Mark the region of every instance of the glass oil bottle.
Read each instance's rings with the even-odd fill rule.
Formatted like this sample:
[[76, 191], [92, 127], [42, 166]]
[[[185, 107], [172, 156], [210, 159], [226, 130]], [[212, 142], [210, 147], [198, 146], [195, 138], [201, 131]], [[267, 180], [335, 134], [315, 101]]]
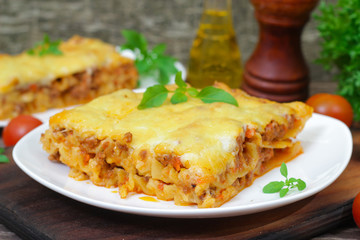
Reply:
[[197, 34], [190, 51], [190, 56], [187, 77], [187, 82], [191, 84], [193, 87], [200, 88], [211, 85], [216, 81], [223, 82], [232, 88], [240, 88], [242, 81], [242, 72], [243, 72], [240, 52], [236, 40], [235, 33], [232, 22], [231, 4], [231, 0], [204, 0], [204, 10], [200, 21], [200, 25]]

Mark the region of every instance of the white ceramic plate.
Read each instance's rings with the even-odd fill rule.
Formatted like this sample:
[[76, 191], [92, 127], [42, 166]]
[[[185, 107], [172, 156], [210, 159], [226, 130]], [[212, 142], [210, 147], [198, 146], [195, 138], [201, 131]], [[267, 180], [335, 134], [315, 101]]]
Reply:
[[318, 114], [314, 114], [298, 138], [302, 143], [304, 153], [288, 163], [287, 162], [289, 177], [302, 178], [307, 184], [307, 188], [301, 192], [295, 191], [281, 199], [278, 194], [262, 194], [262, 188], [271, 181], [284, 180], [277, 168], [255, 180], [253, 184], [241, 192], [231, 200], [218, 208], [206, 209], [199, 209], [195, 206], [177, 206], [171, 201], [162, 201], [152, 202], [141, 200], [142, 194], [132, 194], [125, 199], [121, 199], [116, 189], [110, 189], [95, 186], [90, 181], [76, 181], [68, 176], [69, 168], [64, 165], [52, 162], [47, 159], [48, 154], [43, 151], [39, 141], [40, 135], [48, 126], [42, 125], [35, 129], [20, 140], [13, 150], [13, 156], [16, 163], [26, 174], [43, 185], [63, 195], [87, 204], [116, 211], [142, 215], [178, 218], [205, 218], [235, 216], [253, 213], [280, 207], [308, 197], [324, 189], [337, 179], [346, 167], [352, 154], [352, 137], [348, 127], [338, 120]]
[[[144, 76], [140, 76], [139, 86], [137, 87], [146, 89], [146, 88], [158, 83], [154, 77]], [[135, 53], [131, 50], [127, 49], [122, 51], [120, 46], [116, 47], [117, 51], [123, 56], [127, 57], [134, 60], [136, 59], [136, 57]], [[179, 62], [175, 62], [175, 66], [178, 70], [182, 72], [182, 78], [185, 79], [186, 79], [186, 74], [187, 74], [185, 66], [181, 63]], [[170, 76], [170, 80], [169, 84], [171, 84], [175, 83], [175, 75], [171, 75], [173, 76]]]

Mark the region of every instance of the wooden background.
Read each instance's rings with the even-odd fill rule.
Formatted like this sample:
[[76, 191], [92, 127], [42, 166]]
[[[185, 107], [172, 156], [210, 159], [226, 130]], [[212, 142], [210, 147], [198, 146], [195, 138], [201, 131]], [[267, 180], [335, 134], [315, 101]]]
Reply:
[[[175, 57], [186, 65], [190, 48], [197, 29], [202, 11], [202, 0], [64, 0], [0, 0], [0, 53], [6, 53], [15, 54], [32, 47], [35, 42], [41, 40], [44, 33], [48, 33], [53, 39], [66, 39], [75, 34], [91, 37], [96, 37], [108, 42], [119, 45], [125, 42], [120, 33], [121, 29], [134, 29], [144, 34], [148, 40], [150, 46], [162, 42], [166, 43], [168, 47], [167, 53]], [[243, 62], [247, 60], [253, 51], [258, 39], [258, 28], [250, 0], [232, 0], [234, 25], [237, 36], [237, 40], [241, 50]], [[316, 29], [317, 23], [312, 16], [305, 28], [302, 37], [303, 52], [311, 70], [311, 80], [316, 81], [327, 81], [332, 78], [332, 74], [324, 73], [321, 67], [313, 63], [320, 51], [318, 31]], [[328, 0], [325, 2], [336, 2], [336, 0]], [[317, 9], [312, 13], [319, 13]]]

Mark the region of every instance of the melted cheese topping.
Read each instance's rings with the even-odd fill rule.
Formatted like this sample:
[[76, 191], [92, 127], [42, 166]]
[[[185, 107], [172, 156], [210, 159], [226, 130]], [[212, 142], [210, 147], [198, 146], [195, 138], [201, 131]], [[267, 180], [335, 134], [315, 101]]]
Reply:
[[[131, 149], [148, 149], [153, 153], [177, 154], [186, 168], [201, 169], [202, 173], [215, 174], [223, 171], [235, 158], [235, 150], [237, 146], [236, 138], [244, 135], [246, 128], [250, 125], [260, 132], [264, 130], [265, 126], [273, 119], [281, 124], [286, 122], [285, 114], [299, 114], [297, 108], [303, 108], [305, 104], [297, 103], [282, 104], [250, 97], [241, 92], [233, 95], [238, 99], [239, 107], [224, 103], [205, 104], [198, 99], [190, 98], [187, 102], [175, 105], [170, 103], [169, 98], [161, 107], [142, 110], [138, 110], [137, 106], [141, 101], [143, 94], [135, 93], [130, 90], [121, 90], [109, 95], [98, 98], [87, 104], [71, 110], [67, 110], [54, 116], [50, 120], [50, 124], [53, 128], [62, 127], [78, 131], [85, 137], [94, 135], [99, 139], [104, 139], [108, 137], [115, 139], [120, 139], [129, 131], [132, 135]], [[303, 111], [308, 115], [300, 116], [307, 119], [310, 115], [310, 111]]]
[[74, 36], [66, 42], [62, 42], [59, 47], [63, 54], [58, 56], [52, 55], [47, 55], [41, 56], [30, 55], [25, 52], [15, 56], [5, 55], [0, 55], [0, 64], [1, 68], [0, 75], [0, 93], [8, 92], [18, 85], [25, 85], [33, 83], [48, 83], [56, 78], [65, 76], [91, 69], [112, 64], [118, 64], [122, 62], [130, 62], [131, 60], [123, 57], [118, 54], [113, 46], [96, 39], [83, 38], [78, 36]]

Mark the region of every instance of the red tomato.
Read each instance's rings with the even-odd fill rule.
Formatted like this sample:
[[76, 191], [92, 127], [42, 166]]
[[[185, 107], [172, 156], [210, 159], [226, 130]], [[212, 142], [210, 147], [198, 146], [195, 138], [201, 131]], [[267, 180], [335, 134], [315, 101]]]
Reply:
[[310, 97], [306, 102], [306, 103], [314, 108], [314, 112], [333, 117], [345, 123], [349, 127], [351, 126], [353, 118], [353, 110], [349, 102], [343, 97], [339, 95], [324, 93], [319, 93]]
[[42, 122], [36, 118], [33, 117], [29, 115], [19, 115], [11, 120], [8, 124], [3, 130], [2, 136], [5, 146], [12, 146], [16, 144], [22, 137], [36, 127], [42, 124]]
[[354, 200], [353, 204], [352, 209], [353, 218], [358, 227], [360, 228], [360, 193], [358, 193]]

